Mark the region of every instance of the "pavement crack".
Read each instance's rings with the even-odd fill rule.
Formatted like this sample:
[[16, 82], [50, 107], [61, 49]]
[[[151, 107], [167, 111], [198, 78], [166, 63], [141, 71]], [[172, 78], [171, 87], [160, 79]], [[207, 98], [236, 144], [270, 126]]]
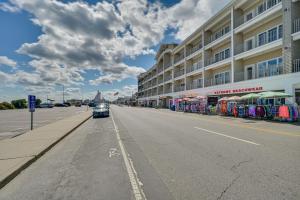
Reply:
[[37, 156], [35, 155], [28, 155], [24, 156], [17, 157], [5, 158], [0, 158], [0, 160], [9, 160], [22, 158], [33, 157]]
[[220, 200], [223, 196], [234, 184], [240, 177], [242, 175], [238, 175], [235, 179], [233, 179], [229, 185], [224, 189], [218, 197], [217, 200]]
[[250, 162], [254, 159], [250, 158], [252, 159], [241, 161], [238, 163], [233, 165], [233, 166], [229, 169], [233, 171], [237, 169], [242, 165], [246, 163]]

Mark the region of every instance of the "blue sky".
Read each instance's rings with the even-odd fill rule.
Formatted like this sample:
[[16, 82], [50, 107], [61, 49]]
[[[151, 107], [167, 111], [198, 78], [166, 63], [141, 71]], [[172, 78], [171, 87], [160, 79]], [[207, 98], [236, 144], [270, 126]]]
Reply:
[[210, 16], [228, 2], [228, 0], [184, 0], [138, 1], [134, 0], [121, 2], [113, 1], [98, 1], [94, 0], [78, 1], [45, 1], [41, 4], [39, 0], [5, 0], [0, 2], [0, 102], [17, 98], [25, 98], [29, 94], [35, 94], [40, 98], [45, 99], [47, 95], [59, 101], [61, 100], [61, 89], [64, 84], [67, 91], [68, 98], [90, 98], [94, 96], [96, 90], [100, 90], [108, 98], [113, 98], [112, 94], [118, 91], [122, 95], [128, 95], [136, 91], [136, 75], [149, 68], [155, 63], [154, 56], [161, 43], [179, 42], [192, 32]]

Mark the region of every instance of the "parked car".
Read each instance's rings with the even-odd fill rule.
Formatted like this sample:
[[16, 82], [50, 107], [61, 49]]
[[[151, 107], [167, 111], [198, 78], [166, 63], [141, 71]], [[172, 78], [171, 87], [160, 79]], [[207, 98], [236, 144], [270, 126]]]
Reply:
[[42, 108], [52, 108], [55, 106], [51, 103], [42, 103], [37, 107]]
[[75, 103], [75, 107], [81, 107], [82, 105], [82, 103], [78, 102], [79, 103]]
[[93, 118], [102, 117], [109, 117], [109, 108], [107, 104], [99, 104], [101, 105], [96, 105], [98, 106], [94, 107], [93, 114]]
[[66, 105], [62, 103], [55, 103], [54, 106], [57, 107], [66, 107]]

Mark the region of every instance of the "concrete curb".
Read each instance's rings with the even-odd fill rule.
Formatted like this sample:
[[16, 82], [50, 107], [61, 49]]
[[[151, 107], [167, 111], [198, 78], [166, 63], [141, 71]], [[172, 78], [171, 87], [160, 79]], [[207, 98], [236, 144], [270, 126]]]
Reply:
[[32, 158], [23, 164], [18, 168], [4, 178], [5, 179], [0, 180], [0, 189], [1, 189], [13, 179], [25, 169], [28, 167], [42, 156], [48, 151], [52, 148], [58, 143], [75, 130], [92, 117], [92, 114], [85, 119], [70, 130], [47, 147]]

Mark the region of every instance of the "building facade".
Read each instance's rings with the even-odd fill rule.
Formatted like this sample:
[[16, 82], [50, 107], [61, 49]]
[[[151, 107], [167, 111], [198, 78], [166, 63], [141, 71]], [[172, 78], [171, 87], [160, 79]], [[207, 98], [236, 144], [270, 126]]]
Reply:
[[180, 44], [162, 44], [156, 56], [156, 64], [146, 72], [138, 75], [138, 101], [140, 105], [157, 106], [167, 107], [171, 99], [187, 96], [201, 95], [222, 97], [228, 95], [267, 91], [283, 91], [292, 95], [289, 101], [300, 103], [300, 0], [233, 0], [224, 8], [200, 27]]

